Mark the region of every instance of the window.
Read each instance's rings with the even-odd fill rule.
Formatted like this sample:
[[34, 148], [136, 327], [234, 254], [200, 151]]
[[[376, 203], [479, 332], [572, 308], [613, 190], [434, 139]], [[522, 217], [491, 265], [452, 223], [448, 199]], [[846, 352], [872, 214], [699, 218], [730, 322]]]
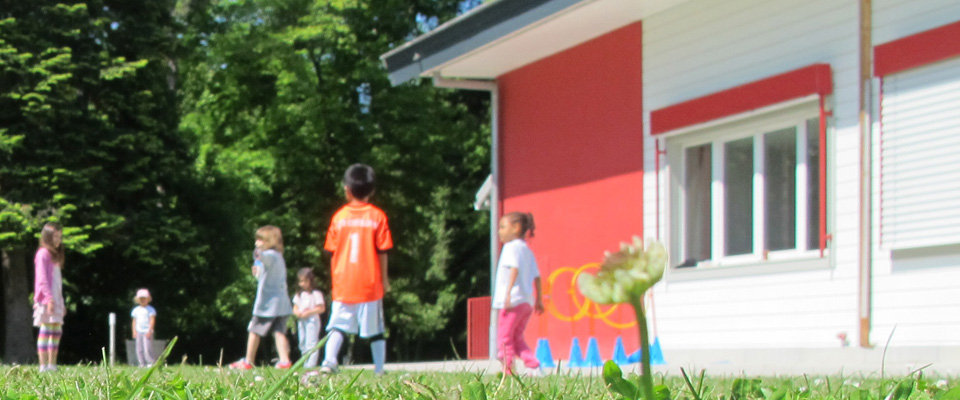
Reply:
[[960, 56], [887, 76], [882, 81], [883, 86], [880, 141], [880, 209], [881, 246], [895, 251], [936, 246], [948, 246], [960, 243], [960, 208], [957, 201], [960, 196], [960, 164], [956, 163], [957, 153], [960, 148], [960, 112]]
[[808, 257], [819, 254], [819, 155], [823, 148], [819, 142], [819, 119], [816, 107], [806, 104], [668, 138], [668, 154], [680, 154], [669, 159], [672, 172], [671, 199], [678, 214], [671, 215], [674, 250], [683, 266], [742, 264], [777, 258]]

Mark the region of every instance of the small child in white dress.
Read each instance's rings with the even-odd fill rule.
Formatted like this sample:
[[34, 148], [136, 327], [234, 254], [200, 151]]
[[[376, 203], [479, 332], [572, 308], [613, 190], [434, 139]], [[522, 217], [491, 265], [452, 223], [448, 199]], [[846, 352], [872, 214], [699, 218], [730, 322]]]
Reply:
[[[318, 343], [321, 324], [320, 315], [325, 312], [325, 303], [323, 293], [315, 289], [314, 278], [311, 268], [303, 268], [298, 271], [298, 283], [299, 289], [293, 298], [293, 313], [297, 320], [297, 330], [301, 355], [305, 354], [313, 348]], [[319, 350], [310, 355], [307, 361], [302, 365], [306, 368], [311, 368], [317, 365], [319, 354]]]

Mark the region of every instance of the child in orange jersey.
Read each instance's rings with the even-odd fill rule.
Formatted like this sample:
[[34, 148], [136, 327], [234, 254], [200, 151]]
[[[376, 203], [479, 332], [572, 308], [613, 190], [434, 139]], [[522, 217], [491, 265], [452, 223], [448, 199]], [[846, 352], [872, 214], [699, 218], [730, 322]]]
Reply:
[[390, 288], [387, 271], [387, 251], [394, 247], [386, 216], [382, 210], [368, 203], [375, 189], [375, 175], [372, 167], [362, 164], [353, 164], [347, 170], [344, 177], [344, 187], [348, 203], [334, 214], [326, 236], [324, 251], [331, 256], [332, 301], [330, 318], [327, 328], [329, 337], [325, 347], [325, 354], [320, 373], [332, 373], [337, 371], [337, 357], [346, 333], [357, 334], [370, 341], [376, 375], [382, 375], [386, 352], [384, 320], [382, 301], [384, 294]]

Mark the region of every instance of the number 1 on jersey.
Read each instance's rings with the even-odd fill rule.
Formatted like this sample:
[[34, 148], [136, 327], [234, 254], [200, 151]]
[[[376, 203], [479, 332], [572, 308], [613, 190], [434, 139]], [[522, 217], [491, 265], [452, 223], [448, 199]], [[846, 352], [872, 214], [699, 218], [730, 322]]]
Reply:
[[355, 232], [350, 234], [348, 239], [350, 247], [349, 254], [349, 262], [354, 264], [358, 262], [359, 252], [359, 246], [360, 236], [358, 232]]

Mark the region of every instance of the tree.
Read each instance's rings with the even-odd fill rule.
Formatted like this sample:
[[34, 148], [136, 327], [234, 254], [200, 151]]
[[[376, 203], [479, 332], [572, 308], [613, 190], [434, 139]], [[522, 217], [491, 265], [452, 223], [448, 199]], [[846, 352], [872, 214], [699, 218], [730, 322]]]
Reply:
[[437, 21], [449, 18], [468, 3], [455, 1], [345, 0], [162, 0], [143, 2], [112, 0], [23, 2], [0, 0], [0, 247], [3, 257], [5, 361], [33, 359], [29, 322], [30, 262], [41, 224], [53, 220], [63, 223], [68, 250], [64, 274], [68, 313], [62, 353], [65, 361], [98, 360], [107, 335], [106, 313], [127, 313], [135, 288], [150, 287], [160, 314], [159, 337], [181, 336], [175, 356], [186, 354], [217, 358], [220, 350], [207, 339], [214, 334], [239, 354], [255, 285], [247, 272], [255, 227], [269, 223], [283, 227], [290, 269], [313, 265], [329, 291], [328, 271], [318, 251], [330, 217], [344, 201], [340, 182], [344, 169], [353, 162], [367, 162], [378, 170], [379, 186], [375, 201], [390, 215], [397, 248], [390, 261], [394, 290], [386, 298], [391, 335], [397, 360], [447, 356], [451, 338], [463, 348], [463, 304], [467, 296], [487, 292], [486, 214], [471, 211], [473, 192], [487, 174], [488, 128], [484, 126], [487, 100], [482, 95], [449, 91], [415, 83], [391, 88], [377, 56]]
[[[22, 314], [26, 297], [21, 287], [28, 259], [36, 245], [37, 228], [46, 220], [62, 221], [68, 251], [64, 275], [68, 313], [63, 352], [67, 359], [99, 359], [99, 348], [106, 343], [106, 313], [129, 310], [132, 293], [139, 286], [151, 286], [158, 294], [154, 299], [170, 309], [203, 310], [198, 304], [213, 304], [216, 293], [205, 289], [215, 286], [222, 263], [212, 263], [214, 251], [223, 250], [234, 229], [220, 233], [215, 230], [231, 223], [206, 197], [217, 185], [196, 180], [190, 144], [177, 131], [176, 71], [170, 67], [178, 49], [172, 12], [174, 1], [130, 2], [118, 0], [58, 3], [54, 1], [23, 2], [5, 1], [0, 10], [0, 61], [0, 129], [8, 148], [0, 169], [0, 198], [5, 199], [0, 245], [15, 272], [5, 275], [7, 337], [8, 351], [13, 340], [23, 340], [25, 318]], [[203, 323], [188, 323], [187, 334], [200, 331]], [[191, 316], [168, 319], [170, 329]]]
[[340, 183], [344, 169], [353, 162], [365, 162], [377, 169], [379, 184], [374, 200], [389, 215], [396, 244], [390, 263], [393, 290], [384, 301], [391, 327], [401, 328], [390, 332], [399, 359], [447, 356], [450, 339], [463, 343], [463, 325], [450, 325], [451, 317], [469, 294], [486, 289], [488, 251], [484, 216], [470, 209], [474, 192], [488, 172], [488, 130], [484, 128], [486, 100], [476, 94], [452, 92], [414, 83], [392, 88], [378, 59], [380, 54], [418, 32], [418, 14], [448, 18], [461, 6], [458, 1], [381, 1], [249, 0], [203, 4], [193, 4], [188, 18], [192, 31], [184, 37], [199, 51], [180, 65], [189, 66], [184, 79], [184, 115], [180, 128], [196, 137], [200, 150], [197, 164], [203, 172], [232, 177], [253, 199], [248, 229], [271, 222], [284, 230], [288, 266], [316, 266], [323, 288], [329, 291], [329, 270], [320, 259], [320, 247], [330, 216], [344, 202]]
[[[0, 117], [0, 156], [4, 161], [0, 167], [0, 247], [2, 251], [5, 328], [4, 347], [6, 361], [23, 362], [32, 359], [29, 293], [31, 288], [27, 260], [40, 227], [46, 220], [62, 220], [78, 210], [77, 202], [62, 190], [76, 183], [83, 172], [64, 168], [52, 159], [55, 155], [47, 151], [48, 142], [58, 140], [52, 135], [61, 119], [74, 111], [67, 105], [77, 98], [77, 93], [69, 82], [74, 76], [74, 66], [71, 61], [72, 48], [58, 46], [46, 38], [55, 37], [67, 41], [78, 36], [71, 30], [85, 12], [85, 6], [58, 5], [34, 8], [20, 4], [6, 4], [0, 16]], [[88, 253], [100, 246], [87, 238], [92, 226], [68, 227], [65, 244]], [[22, 150], [34, 147], [42, 150], [35, 152], [34, 162], [24, 159]], [[117, 220], [114, 216], [106, 216], [98, 225], [109, 225]], [[45, 13], [47, 21], [31, 20], [33, 13]], [[62, 23], [58, 29], [45, 26], [43, 22]], [[24, 181], [32, 181], [33, 185], [25, 185]]]

